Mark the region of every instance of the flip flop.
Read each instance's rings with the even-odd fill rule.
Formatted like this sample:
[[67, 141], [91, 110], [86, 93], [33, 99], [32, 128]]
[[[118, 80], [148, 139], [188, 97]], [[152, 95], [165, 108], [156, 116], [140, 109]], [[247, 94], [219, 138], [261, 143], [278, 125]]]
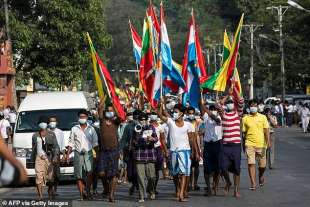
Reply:
[[256, 187], [250, 187], [249, 190], [255, 191], [256, 189]]
[[259, 178], [259, 186], [262, 187], [264, 186], [265, 182], [265, 178], [263, 176], [260, 180]]

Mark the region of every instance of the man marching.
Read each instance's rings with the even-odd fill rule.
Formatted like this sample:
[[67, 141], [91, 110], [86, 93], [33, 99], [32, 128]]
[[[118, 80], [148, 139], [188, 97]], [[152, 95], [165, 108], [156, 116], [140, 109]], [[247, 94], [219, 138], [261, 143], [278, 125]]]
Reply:
[[191, 159], [199, 159], [199, 155], [197, 151], [196, 146], [194, 142], [195, 138], [195, 131], [191, 123], [184, 121], [185, 108], [181, 104], [177, 104], [179, 105], [174, 106], [172, 119], [167, 112], [163, 110], [163, 106], [162, 104], [159, 111], [159, 115], [162, 120], [168, 124], [170, 136], [171, 166], [171, 171], [174, 178], [175, 185], [176, 189], [176, 195], [177, 199], [181, 202], [187, 201], [185, 198], [188, 196], [186, 187], [188, 184], [190, 173], [191, 163]]
[[[226, 195], [228, 194], [231, 184], [229, 177], [229, 172], [233, 173], [234, 177], [234, 196], [238, 199], [240, 196], [239, 187], [240, 181], [241, 159], [241, 133], [240, 124], [242, 113], [243, 115], [244, 99], [240, 95], [236, 87], [232, 86], [229, 90], [228, 95], [223, 98], [217, 106], [222, 120], [223, 134], [223, 149], [221, 166], [226, 183], [224, 191]], [[225, 110], [223, 106], [225, 104], [226, 108]]]

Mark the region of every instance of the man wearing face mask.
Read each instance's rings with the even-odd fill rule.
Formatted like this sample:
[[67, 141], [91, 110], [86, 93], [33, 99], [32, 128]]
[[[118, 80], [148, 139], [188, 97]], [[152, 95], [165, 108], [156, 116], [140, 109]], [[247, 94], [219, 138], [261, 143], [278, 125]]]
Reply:
[[64, 133], [63, 132], [61, 129], [57, 128], [57, 119], [55, 116], [51, 116], [49, 119], [49, 124], [48, 126], [50, 131], [54, 133], [56, 137], [57, 141], [60, 151], [57, 164], [54, 165], [54, 174], [55, 178], [54, 185], [54, 192], [56, 196], [57, 194], [57, 188], [59, 180], [60, 172], [60, 155], [64, 155], [66, 150], [65, 145]]
[[[73, 150], [74, 154], [74, 173], [77, 180], [77, 185], [80, 195], [80, 200], [83, 200], [85, 198], [91, 198], [90, 189], [92, 183], [93, 163], [93, 148], [98, 155], [98, 138], [97, 134], [95, 130], [92, 126], [88, 124], [87, 119], [88, 121], [88, 110], [83, 109], [78, 112], [78, 122], [80, 123], [72, 127], [70, 136], [69, 137], [67, 156], [66, 157], [68, 163], [69, 161], [69, 156]], [[83, 181], [86, 179], [86, 195], [84, 191], [85, 187]]]
[[132, 117], [129, 117], [128, 123], [124, 129], [124, 130], [120, 143], [120, 147], [123, 151], [123, 158], [127, 166], [127, 173], [128, 181], [133, 184], [132, 185], [129, 189], [129, 195], [133, 195], [135, 189], [138, 189], [137, 173], [136, 170], [134, 157], [133, 153], [133, 149], [132, 142], [134, 136], [135, 130], [135, 126], [140, 122], [138, 121], [140, 114], [143, 112], [139, 110], [135, 110]]
[[199, 158], [197, 159], [193, 159], [191, 163], [191, 171], [189, 185], [189, 189], [192, 190], [199, 191], [200, 189], [200, 188], [197, 183], [198, 183], [199, 171], [199, 163], [201, 155], [200, 154], [200, 138], [198, 132], [198, 122], [196, 119], [195, 112], [195, 108], [194, 108], [190, 106], [187, 109], [187, 116], [186, 121], [187, 121], [192, 124], [192, 125], [195, 130], [195, 138], [194, 142], [196, 146], [196, 150], [197, 148], [199, 153]]
[[52, 199], [54, 196], [53, 188], [54, 184], [54, 165], [57, 164], [59, 155], [59, 148], [55, 134], [52, 132], [47, 130], [47, 125], [48, 121], [47, 117], [40, 117], [38, 122], [39, 130], [32, 137], [32, 156], [35, 161], [36, 182], [36, 186], [39, 200], [43, 200], [43, 186], [48, 185], [48, 189], [49, 199]]
[[[155, 164], [157, 159], [157, 155], [154, 144], [158, 141], [155, 128], [147, 123], [148, 116], [144, 113], [141, 113], [139, 117], [139, 124], [135, 126], [135, 131], [132, 143], [134, 150], [134, 157], [136, 164], [137, 175], [138, 179], [139, 191], [139, 203], [144, 203], [144, 192], [147, 190], [150, 195], [150, 199], [155, 200], [155, 183], [156, 179], [155, 170]], [[145, 182], [146, 178], [148, 182], [146, 189]]]
[[159, 178], [159, 171], [163, 169], [163, 165], [164, 159], [168, 157], [168, 150], [166, 145], [166, 141], [164, 133], [164, 129], [162, 125], [159, 123], [158, 122], [158, 117], [157, 113], [153, 112], [152, 112], [149, 117], [150, 121], [150, 124], [155, 128], [157, 137], [159, 138], [157, 142], [155, 143], [155, 147], [157, 155], [157, 159], [155, 167], [156, 173], [155, 191], [157, 194], [157, 191], [156, 190]]
[[248, 162], [248, 170], [251, 183], [250, 190], [256, 190], [256, 174], [255, 170], [256, 160], [258, 160], [259, 184], [262, 188], [265, 182], [264, 173], [266, 166], [266, 147], [270, 147], [269, 128], [269, 124], [266, 116], [257, 112], [258, 111], [257, 102], [256, 100], [250, 100], [249, 102], [250, 110], [250, 114], [242, 118], [242, 131], [244, 135], [245, 145], [245, 150]]
[[[240, 95], [236, 87], [232, 86], [228, 91], [228, 95], [224, 97], [217, 105], [218, 110], [222, 120], [223, 136], [223, 143], [221, 163], [222, 172], [225, 179], [226, 183], [224, 190], [225, 195], [227, 195], [229, 191], [231, 184], [229, 176], [229, 172], [233, 173], [234, 177], [234, 196], [239, 199], [240, 195], [239, 189], [240, 181], [241, 159], [241, 139], [240, 120], [243, 113], [244, 99]], [[226, 109], [222, 106], [226, 103]]]
[[190, 122], [185, 122], [184, 119], [185, 108], [180, 104], [176, 105], [174, 108], [173, 117], [171, 118], [169, 114], [163, 109], [163, 105], [162, 103], [158, 113], [162, 121], [166, 122], [169, 128], [170, 149], [171, 165], [171, 172], [174, 179], [176, 190], [176, 195], [177, 199], [181, 202], [185, 202], [188, 196], [187, 192], [187, 188], [190, 174], [191, 159], [195, 159], [199, 158], [199, 154], [197, 151], [195, 143], [195, 130]]
[[98, 164], [98, 168], [99, 176], [104, 178], [106, 180], [109, 191], [109, 202], [114, 202], [114, 196], [116, 188], [117, 179], [118, 171], [118, 164], [120, 152], [119, 153], [118, 132], [118, 128], [120, 124], [120, 120], [115, 114], [114, 109], [112, 105], [108, 105], [104, 111], [104, 105], [103, 101], [99, 104], [98, 111], [100, 119], [100, 125], [101, 143]]
[[207, 187], [205, 195], [210, 197], [212, 194], [210, 180], [213, 174], [213, 192], [216, 196], [218, 187], [220, 171], [220, 156], [222, 152], [222, 126], [221, 119], [214, 105], [210, 105], [208, 109], [202, 102], [200, 106], [203, 117], [205, 127], [205, 131], [203, 140], [204, 142], [203, 160], [204, 166], [204, 175]]

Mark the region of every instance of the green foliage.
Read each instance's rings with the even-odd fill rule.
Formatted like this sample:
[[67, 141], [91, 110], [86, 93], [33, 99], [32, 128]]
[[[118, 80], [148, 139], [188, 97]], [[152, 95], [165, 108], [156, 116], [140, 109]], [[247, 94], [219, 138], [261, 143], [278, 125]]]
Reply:
[[104, 12], [105, 5], [105, 1], [99, 0], [41, 0], [39, 1], [31, 0], [23, 1], [10, 1], [10, 25], [12, 33], [13, 50], [16, 57], [14, 61], [17, 71], [17, 75], [19, 83], [23, 83], [26, 77], [32, 77], [35, 81], [47, 86], [60, 88], [63, 85], [70, 86], [74, 82], [81, 82], [82, 76], [88, 73], [90, 65], [89, 57], [87, 53], [88, 49], [84, 34], [88, 31], [93, 38], [99, 51], [103, 49], [111, 47], [111, 36], [107, 34]]

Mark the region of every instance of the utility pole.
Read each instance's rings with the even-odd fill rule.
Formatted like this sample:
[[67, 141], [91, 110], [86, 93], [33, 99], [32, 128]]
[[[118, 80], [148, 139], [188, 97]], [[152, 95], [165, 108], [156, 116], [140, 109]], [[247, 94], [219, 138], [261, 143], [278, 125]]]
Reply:
[[283, 34], [282, 29], [283, 25], [282, 24], [283, 16], [289, 7], [288, 6], [284, 6], [280, 5], [281, 6], [277, 6], [267, 7], [267, 9], [276, 9], [278, 14], [279, 33], [280, 34], [279, 37], [280, 44], [279, 44], [281, 56], [281, 71], [282, 89], [282, 101], [286, 100], [285, 99], [286, 90], [285, 87], [286, 83], [285, 70], [284, 53], [283, 42]]
[[262, 24], [258, 25], [259, 24], [253, 24], [253, 23], [251, 24], [243, 25], [243, 27], [249, 28], [250, 32], [251, 50], [251, 59], [250, 74], [250, 78], [249, 82], [250, 86], [249, 95], [249, 99], [253, 99], [254, 97], [254, 33], [258, 28], [263, 26]]
[[216, 49], [216, 45], [213, 45], [214, 60], [214, 73], [216, 73], [217, 69], [217, 58], [216, 55], [217, 57]]

